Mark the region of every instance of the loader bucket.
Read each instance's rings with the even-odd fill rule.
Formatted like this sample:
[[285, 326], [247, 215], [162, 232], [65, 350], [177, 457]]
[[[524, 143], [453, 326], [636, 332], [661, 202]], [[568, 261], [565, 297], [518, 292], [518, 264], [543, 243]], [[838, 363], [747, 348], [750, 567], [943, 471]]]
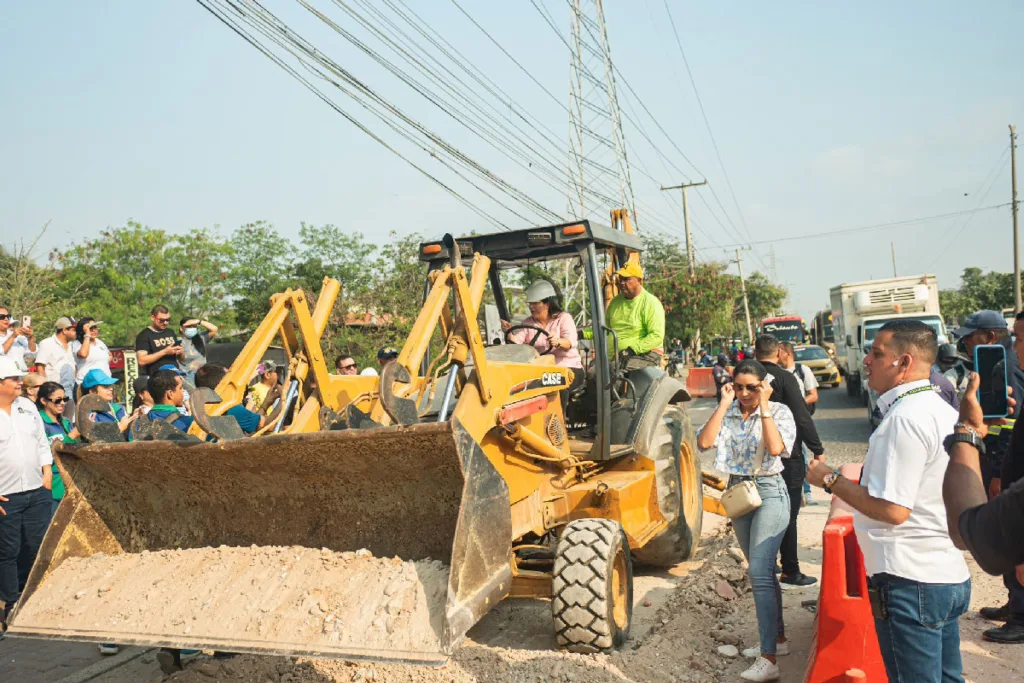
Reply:
[[454, 419], [445, 423], [261, 437], [217, 443], [145, 442], [67, 447], [57, 453], [67, 489], [10, 624], [11, 634], [84, 641], [441, 665], [474, 623], [509, 592], [511, 527], [508, 487], [470, 434]]

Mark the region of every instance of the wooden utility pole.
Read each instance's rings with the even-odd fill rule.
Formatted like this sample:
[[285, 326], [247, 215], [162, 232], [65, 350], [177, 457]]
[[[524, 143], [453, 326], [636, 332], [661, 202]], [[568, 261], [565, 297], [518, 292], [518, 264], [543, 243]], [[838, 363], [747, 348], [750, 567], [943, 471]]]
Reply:
[[890, 246], [891, 244], [891, 250], [893, 270], [893, 276], [894, 278], [898, 277], [897, 272], [896, 264], [896, 260], [894, 246], [894, 242], [891, 241]]
[[1014, 298], [1015, 303], [1014, 308], [1016, 314], [1020, 313], [1022, 309], [1021, 276], [1020, 267], [1019, 234], [1019, 210], [1017, 194], [1016, 155], [1016, 134], [1014, 125], [1010, 125], [1011, 181], [1011, 206], [1013, 221]]
[[689, 272], [690, 276], [693, 277], [695, 273], [695, 254], [692, 246], [690, 224], [688, 212], [687, 193], [687, 188], [699, 186], [707, 184], [706, 180], [699, 183], [684, 183], [679, 185], [668, 187], [661, 186], [661, 191], [680, 189], [682, 194], [682, 202], [684, 218], [685, 238]]
[[741, 288], [743, 299], [747, 332], [751, 345], [755, 341], [752, 330], [748, 298], [742, 269], [742, 265], [739, 247], [735, 251], [741, 284]]

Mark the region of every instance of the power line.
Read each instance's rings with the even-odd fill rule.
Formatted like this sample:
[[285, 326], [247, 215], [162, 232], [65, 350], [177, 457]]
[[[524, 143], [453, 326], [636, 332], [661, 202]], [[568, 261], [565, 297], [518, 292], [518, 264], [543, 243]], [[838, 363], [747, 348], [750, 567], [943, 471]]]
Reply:
[[[801, 240], [807, 240], [879, 229], [966, 215], [1010, 206], [1010, 202], [1001, 204], [954, 212], [889, 222], [825, 232], [761, 240], [750, 243], [727, 245], [721, 245], [725, 248], [731, 248], [748, 244], [758, 245]], [[704, 248], [703, 251], [709, 251], [709, 248]]]
[[704, 107], [687, 59], [670, 9], [667, 0], [664, 0], [665, 11], [668, 15], [670, 24], [683, 62], [692, 87], [704, 122], [715, 153], [741, 222], [748, 237], [752, 239], [752, 235], [749, 230], [742, 212], [740, 208], [730, 179], [721, 156], [715, 137], [713, 133]]

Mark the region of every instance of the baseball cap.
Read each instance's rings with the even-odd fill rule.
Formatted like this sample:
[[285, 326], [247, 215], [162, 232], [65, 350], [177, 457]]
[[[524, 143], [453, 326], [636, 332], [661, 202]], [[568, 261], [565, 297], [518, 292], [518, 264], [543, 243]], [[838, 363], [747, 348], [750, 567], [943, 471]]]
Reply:
[[620, 268], [616, 273], [619, 277], [633, 277], [642, 279], [644, 275], [644, 272], [641, 266], [637, 263], [633, 261], [629, 261]]
[[278, 365], [272, 360], [264, 360], [262, 363], [262, 374], [266, 374], [278, 371]]
[[98, 386], [107, 386], [115, 384], [120, 380], [115, 379], [101, 369], [95, 368], [88, 371], [82, 381], [81, 385], [83, 389], [89, 389]]
[[382, 347], [377, 353], [377, 360], [387, 360], [396, 358], [399, 354], [398, 350], [392, 347]]
[[0, 379], [15, 378], [19, 378], [24, 377], [26, 373], [20, 369], [13, 359], [5, 357], [0, 357]]
[[180, 376], [184, 376], [186, 373], [179, 368], [175, 364], [167, 363], [157, 368], [157, 371], [170, 371]]
[[140, 394], [145, 391], [148, 391], [148, 376], [141, 376], [136, 378], [133, 382], [133, 390], [136, 395]]
[[74, 319], [70, 317], [64, 316], [57, 319], [55, 323], [55, 329], [59, 331], [70, 327], [74, 327], [76, 323]]
[[968, 316], [961, 327], [955, 330], [954, 334], [959, 337], [966, 336], [977, 330], [998, 330], [1007, 328], [1007, 323], [1002, 314], [997, 311], [991, 310], [982, 310]]

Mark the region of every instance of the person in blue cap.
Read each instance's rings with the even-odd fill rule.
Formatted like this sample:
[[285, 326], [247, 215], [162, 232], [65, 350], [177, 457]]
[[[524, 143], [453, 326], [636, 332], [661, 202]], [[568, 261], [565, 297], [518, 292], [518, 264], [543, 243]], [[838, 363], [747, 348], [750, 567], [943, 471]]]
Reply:
[[124, 406], [114, 401], [114, 392], [112, 387], [120, 381], [112, 377], [102, 369], [94, 368], [86, 373], [81, 384], [82, 391], [86, 394], [94, 394], [110, 403], [111, 412], [94, 412], [90, 416], [94, 422], [101, 422], [116, 423], [122, 433], [126, 431], [137, 416], [135, 413], [128, 414]]

